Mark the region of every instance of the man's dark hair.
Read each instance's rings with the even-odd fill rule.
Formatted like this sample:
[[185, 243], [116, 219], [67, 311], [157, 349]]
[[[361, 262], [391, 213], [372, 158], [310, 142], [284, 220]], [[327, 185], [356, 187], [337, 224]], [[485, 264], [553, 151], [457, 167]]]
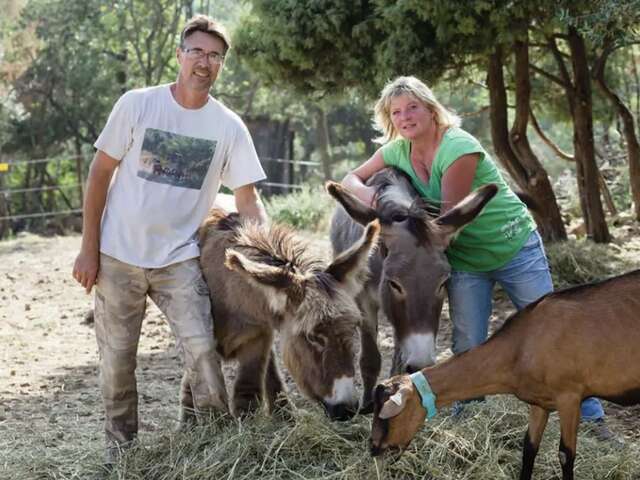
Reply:
[[180, 41], [180, 47], [184, 49], [184, 43], [185, 39], [195, 32], [200, 31], [214, 36], [220, 39], [224, 44], [225, 48], [223, 53], [226, 54], [230, 47], [229, 35], [228, 34], [223, 26], [212, 18], [205, 15], [199, 14], [191, 18], [186, 24], [181, 32]]

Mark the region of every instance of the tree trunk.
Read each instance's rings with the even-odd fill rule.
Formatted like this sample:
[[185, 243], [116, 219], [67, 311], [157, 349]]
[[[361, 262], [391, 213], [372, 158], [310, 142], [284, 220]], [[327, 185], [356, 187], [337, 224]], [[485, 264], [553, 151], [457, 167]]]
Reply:
[[332, 180], [332, 175], [329, 132], [326, 114], [323, 108], [319, 107], [315, 111], [316, 123], [316, 138], [317, 146], [321, 160], [323, 172], [324, 180]]
[[566, 239], [566, 232], [561, 220], [558, 207], [553, 195], [554, 206], [546, 205], [549, 199], [547, 194], [537, 197], [541, 194], [537, 191], [541, 183], [536, 181], [535, 185], [531, 185], [529, 181], [530, 175], [521, 163], [512, 146], [510, 139], [508, 125], [508, 106], [503, 71], [502, 48], [498, 45], [490, 56], [487, 71], [487, 83], [489, 88], [490, 104], [490, 115], [492, 140], [497, 158], [521, 190], [528, 193], [540, 203], [540, 212], [556, 210], [560, 219], [561, 229], [557, 229], [550, 225], [547, 219], [538, 213], [533, 212], [545, 240], [555, 240]]
[[[530, 107], [530, 118], [533, 126], [540, 139], [555, 153], [558, 158], [572, 162], [575, 162], [575, 157], [571, 154], [567, 153], [560, 149], [558, 145], [553, 142], [542, 130], [535, 117]], [[600, 191], [603, 197], [611, 215], [616, 217], [617, 211], [613, 199], [604, 177], [601, 171], [598, 171]]]
[[520, 188], [524, 188], [520, 182], [526, 178], [526, 173], [512, 149], [509, 141], [508, 126], [507, 99], [503, 73], [502, 50], [500, 46], [496, 46], [494, 51], [489, 58], [489, 63], [487, 71], [487, 81], [490, 99], [490, 110], [491, 132], [494, 149], [499, 160], [504, 167]]
[[574, 128], [574, 148], [577, 171], [577, 179], [582, 209], [587, 231], [587, 236], [597, 243], [608, 243], [611, 239], [605, 217], [599, 193], [598, 176], [598, 169], [595, 158], [593, 127], [592, 100], [591, 84], [585, 44], [583, 39], [575, 28], [571, 26], [568, 30], [568, 42], [570, 50], [573, 74], [573, 86], [567, 88], [568, 93], [572, 100], [570, 104]]
[[622, 122], [624, 136], [626, 143], [629, 171], [629, 179], [636, 220], [640, 220], [640, 144], [636, 134], [634, 118], [630, 110], [620, 97], [610, 88], [606, 82], [604, 73], [607, 60], [611, 50], [605, 50], [596, 63], [594, 74], [594, 79], [601, 90], [614, 106]]
[[120, 93], [123, 94], [127, 92], [127, 76], [128, 54], [125, 38], [127, 38], [126, 25], [126, 15], [123, 9], [118, 9], [118, 18], [120, 38], [123, 42], [123, 46], [117, 57], [118, 63], [118, 67], [115, 73], [116, 84], [120, 86]]
[[534, 198], [539, 205], [539, 210], [534, 212], [540, 232], [544, 239], [550, 241], [559, 241], [567, 239], [566, 231], [552, 186], [545, 170], [531, 148], [527, 135], [530, 105], [530, 94], [531, 90], [529, 68], [528, 42], [518, 40], [514, 45], [515, 59], [516, 93], [516, 109], [514, 122], [510, 134], [510, 143], [523, 168], [525, 175], [521, 182], [526, 192]]
[[186, 18], [186, 22], [194, 16], [193, 1], [194, 0], [184, 0], [185, 20]]

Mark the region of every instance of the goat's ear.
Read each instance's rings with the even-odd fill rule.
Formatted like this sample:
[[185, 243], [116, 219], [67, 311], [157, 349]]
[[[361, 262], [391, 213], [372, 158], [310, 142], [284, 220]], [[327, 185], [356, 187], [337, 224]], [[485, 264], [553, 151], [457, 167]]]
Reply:
[[[272, 310], [276, 313], [283, 314], [287, 304], [287, 300], [291, 297], [303, 297], [305, 278], [284, 268], [274, 266], [252, 260], [239, 252], [229, 248], [225, 253], [226, 259], [224, 266], [241, 274], [264, 294]], [[293, 298], [294, 301], [299, 299]]]
[[379, 222], [377, 220], [367, 225], [360, 239], [346, 251], [342, 253], [327, 267], [326, 272], [331, 275], [348, 290], [350, 294], [354, 296], [359, 294], [368, 277], [368, 263], [369, 257], [377, 244], [380, 228]]
[[405, 386], [401, 386], [396, 393], [390, 396], [382, 406], [377, 416], [382, 419], [386, 419], [394, 417], [401, 413], [407, 404], [407, 400], [412, 391], [411, 387]]
[[372, 208], [366, 205], [339, 183], [330, 181], [325, 184], [327, 192], [339, 202], [353, 220], [362, 225], [366, 225], [378, 218], [376, 211]]
[[436, 219], [435, 221], [439, 228], [443, 245], [447, 246], [458, 231], [459, 231], [478, 216], [486, 204], [494, 197], [498, 190], [497, 184], [487, 184], [468, 195], [451, 209]]

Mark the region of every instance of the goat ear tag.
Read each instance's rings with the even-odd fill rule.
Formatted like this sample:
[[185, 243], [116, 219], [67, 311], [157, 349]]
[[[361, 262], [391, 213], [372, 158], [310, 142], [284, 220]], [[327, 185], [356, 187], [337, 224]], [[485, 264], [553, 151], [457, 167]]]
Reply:
[[386, 419], [391, 418], [398, 415], [404, 408], [406, 404], [406, 397], [403, 393], [403, 389], [400, 389], [387, 400], [383, 405], [380, 411], [378, 416], [382, 419]]
[[397, 404], [398, 406], [402, 406], [402, 395], [400, 390], [390, 397], [390, 401], [391, 400]]

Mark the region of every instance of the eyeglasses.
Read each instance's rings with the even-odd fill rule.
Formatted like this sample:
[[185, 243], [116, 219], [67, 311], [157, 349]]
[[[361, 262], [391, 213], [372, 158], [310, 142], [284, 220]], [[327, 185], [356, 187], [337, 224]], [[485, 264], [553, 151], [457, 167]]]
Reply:
[[181, 50], [187, 55], [187, 57], [193, 60], [201, 60], [206, 56], [211, 63], [216, 64], [220, 64], [224, 61], [225, 57], [224, 55], [217, 52], [205, 52], [203, 49], [195, 47], [196, 48], [185, 48]]

